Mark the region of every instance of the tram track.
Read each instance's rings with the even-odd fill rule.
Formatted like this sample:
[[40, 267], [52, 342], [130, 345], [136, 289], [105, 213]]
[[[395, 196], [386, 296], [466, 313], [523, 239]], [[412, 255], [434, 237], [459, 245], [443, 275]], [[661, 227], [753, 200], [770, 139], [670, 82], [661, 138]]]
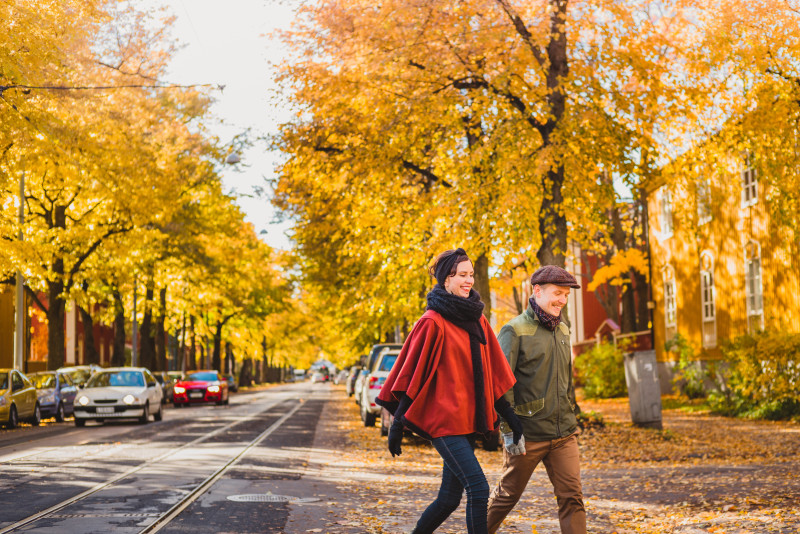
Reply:
[[225, 438], [225, 433], [230, 433], [236, 442], [242, 439], [242, 433], [252, 433], [252, 429], [236, 433], [236, 426], [246, 427], [257, 426], [262, 418], [289, 402], [295, 402], [294, 406], [276, 420], [254, 438], [237, 446], [238, 452], [226, 461], [209, 476], [204, 478], [199, 484], [184, 484], [180, 492], [189, 492], [168, 510], [162, 513], [142, 513], [143, 518], [156, 517], [142, 532], [155, 532], [167, 525], [183, 510], [198, 498], [231, 468], [237, 464], [250, 450], [275, 431], [294, 413], [302, 406], [304, 399], [283, 399], [258, 412], [231, 422], [197, 438], [123, 471], [102, 482], [96, 484], [88, 489], [47, 508], [17, 521], [0, 529], [0, 534], [23, 530], [27, 531], [38, 522], [48, 518], [71, 517], [70, 509], [106, 489], [122, 487], [122, 482], [151, 467], [158, 468], [162, 466], [162, 462], [171, 458], [178, 458], [190, 448], [203, 444], [211, 445], [220, 440], [223, 444], [231, 441]]

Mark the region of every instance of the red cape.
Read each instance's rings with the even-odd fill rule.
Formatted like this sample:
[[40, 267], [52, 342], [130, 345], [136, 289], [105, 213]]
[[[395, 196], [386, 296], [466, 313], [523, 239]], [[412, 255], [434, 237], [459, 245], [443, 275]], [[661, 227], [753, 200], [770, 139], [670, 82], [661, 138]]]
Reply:
[[[413, 400], [405, 414], [405, 419], [409, 426], [425, 437], [432, 438], [455, 435], [465, 435], [477, 432], [479, 427], [475, 421], [475, 407], [474, 382], [468, 333], [446, 320], [437, 312], [428, 309], [417, 322], [408, 337], [399, 356], [378, 396], [380, 403], [392, 411], [404, 392]], [[494, 402], [513, 386], [516, 380], [494, 334], [487, 320], [481, 315], [481, 324], [487, 341], [487, 345], [480, 345], [484, 377], [486, 428], [496, 428], [497, 419], [494, 409]]]

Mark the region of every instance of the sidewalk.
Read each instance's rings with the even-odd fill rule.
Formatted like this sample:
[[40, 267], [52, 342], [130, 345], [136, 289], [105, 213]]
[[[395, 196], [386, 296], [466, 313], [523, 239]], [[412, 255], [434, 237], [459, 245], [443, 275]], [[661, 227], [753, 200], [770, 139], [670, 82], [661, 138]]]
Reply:
[[[609, 401], [580, 403], [583, 409], [601, 412], [609, 423], [605, 428], [586, 431], [581, 437], [583, 482], [590, 532], [607, 534], [648, 533], [800, 533], [800, 424], [742, 421], [707, 415], [688, 414], [675, 410], [664, 411], [664, 431], [635, 428], [628, 423], [627, 399]], [[304, 481], [309, 491], [332, 496], [322, 506], [293, 505], [286, 532], [292, 534], [308, 532], [345, 533], [410, 533], [418, 517], [437, 492], [442, 461], [425, 440], [404, 438], [402, 457], [392, 459], [377, 428], [363, 428], [355, 403], [334, 385], [322, 415]], [[555, 499], [543, 467], [535, 473], [523, 499], [499, 532], [550, 534], [559, 532]], [[478, 450], [477, 454], [491, 486], [497, 481], [502, 461], [501, 453]], [[464, 505], [437, 532], [464, 533]]]

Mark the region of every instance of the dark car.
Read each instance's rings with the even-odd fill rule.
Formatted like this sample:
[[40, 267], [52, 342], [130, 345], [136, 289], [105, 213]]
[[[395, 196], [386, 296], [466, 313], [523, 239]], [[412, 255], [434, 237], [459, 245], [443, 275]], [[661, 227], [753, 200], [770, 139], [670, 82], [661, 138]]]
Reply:
[[351, 367], [348, 373], [348, 376], [345, 382], [346, 392], [348, 397], [354, 395], [355, 386], [355, 382], [361, 368], [361, 367], [356, 365]]
[[36, 388], [42, 418], [55, 417], [56, 422], [63, 422], [67, 416], [73, 416], [75, 398], [79, 389], [73, 383], [69, 374], [58, 371], [35, 372], [28, 375]]
[[163, 403], [172, 402], [174, 393], [173, 388], [176, 381], [182, 378], [182, 373], [177, 373], [161, 371], [152, 373], [161, 386], [164, 395], [163, 399]]
[[228, 388], [230, 392], [238, 392], [238, 385], [236, 382], [234, 375], [230, 374], [223, 374], [222, 376], [224, 377], [228, 384]]
[[221, 374], [213, 370], [202, 370], [188, 373], [185, 378], [176, 382], [173, 387], [173, 406], [178, 407], [192, 404], [205, 403], [215, 403], [219, 405], [228, 404], [229, 400], [228, 382]]

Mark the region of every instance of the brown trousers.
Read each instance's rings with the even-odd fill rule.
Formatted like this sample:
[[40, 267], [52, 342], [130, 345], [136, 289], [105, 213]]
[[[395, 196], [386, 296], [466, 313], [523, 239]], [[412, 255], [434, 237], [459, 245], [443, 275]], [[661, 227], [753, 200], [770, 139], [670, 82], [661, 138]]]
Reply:
[[510, 455], [504, 450], [503, 473], [497, 485], [493, 490], [489, 499], [488, 518], [489, 533], [494, 534], [508, 514], [518, 502], [529, 480], [538, 464], [543, 462], [553, 486], [559, 510], [560, 527], [563, 534], [586, 534], [586, 518], [580, 478], [579, 452], [577, 438], [578, 432], [564, 438], [548, 441], [525, 443], [526, 455]]

